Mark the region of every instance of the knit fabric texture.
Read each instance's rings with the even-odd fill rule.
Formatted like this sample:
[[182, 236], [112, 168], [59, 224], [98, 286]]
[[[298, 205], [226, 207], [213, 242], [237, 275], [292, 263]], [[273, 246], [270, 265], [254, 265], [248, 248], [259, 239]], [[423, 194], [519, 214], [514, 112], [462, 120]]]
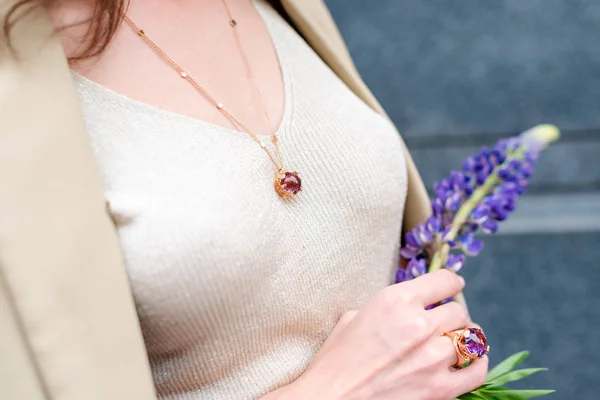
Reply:
[[399, 246], [407, 180], [399, 134], [387, 119], [372, 110], [354, 95], [274, 9], [261, 0], [256, 0], [255, 5], [270, 32], [282, 68], [286, 95], [283, 120], [278, 130], [280, 148], [287, 167], [300, 173], [304, 190], [294, 199], [280, 199], [273, 187], [274, 167], [262, 149], [245, 133], [156, 108], [131, 99], [74, 74], [90, 137], [122, 248], [159, 398], [164, 400], [253, 399], [295, 380], [305, 369], [344, 311], [358, 308], [391, 283], [399, 260]]

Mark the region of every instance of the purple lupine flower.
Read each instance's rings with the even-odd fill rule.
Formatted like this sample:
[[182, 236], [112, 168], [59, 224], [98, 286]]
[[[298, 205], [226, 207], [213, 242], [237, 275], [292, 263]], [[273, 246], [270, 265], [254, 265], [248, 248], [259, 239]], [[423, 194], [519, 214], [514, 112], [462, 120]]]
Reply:
[[[400, 269], [396, 276], [396, 283], [412, 279], [434, 269], [445, 268], [457, 272], [461, 269], [465, 261], [465, 255], [475, 256], [483, 249], [483, 242], [475, 238], [476, 233], [496, 233], [499, 227], [499, 222], [506, 220], [515, 209], [518, 197], [525, 192], [533, 171], [533, 167], [540, 151], [546, 147], [548, 143], [558, 138], [558, 129], [549, 125], [541, 125], [524, 132], [519, 136], [501, 140], [492, 148], [482, 147], [479, 152], [464, 159], [462, 171], [452, 171], [448, 177], [433, 185], [435, 197], [431, 202], [432, 214], [430, 218], [405, 235], [405, 246], [399, 251], [403, 258], [409, 260], [406, 269]], [[452, 250], [461, 252], [463, 254], [451, 254]], [[441, 246], [446, 248], [445, 252], [439, 251]]]
[[480, 226], [483, 233], [496, 233], [499, 227], [498, 222], [492, 219], [487, 219], [486, 221], [482, 222]]
[[411, 280], [427, 273], [427, 266], [425, 258], [418, 258], [414, 257], [407, 263], [406, 269], [399, 268], [396, 273], [395, 283], [398, 283], [406, 281]]
[[407, 278], [412, 279], [418, 277], [427, 273], [427, 265], [425, 259], [421, 258], [421, 259], [414, 258], [409, 261], [406, 269], [407, 273]]
[[466, 258], [464, 254], [459, 254], [457, 255], [453, 254], [449, 254], [447, 262], [446, 260], [445, 268], [450, 270], [454, 272], [459, 272], [464, 264]]
[[398, 283], [406, 281], [407, 274], [405, 269], [403, 268], [398, 268], [396, 271], [395, 279], [395, 283]]
[[473, 256], [478, 255], [481, 251], [483, 247], [483, 242], [474, 238], [474, 234], [470, 232], [469, 233], [461, 234], [458, 238], [459, 246], [463, 253], [467, 255]]
[[[483, 248], [483, 242], [475, 237], [478, 232], [489, 233], [497, 232], [500, 222], [506, 219], [515, 210], [518, 197], [526, 191], [539, 152], [550, 142], [558, 138], [559, 132], [555, 127], [542, 125], [525, 132], [519, 136], [499, 141], [493, 149], [482, 148], [479, 153], [469, 156], [463, 163], [463, 172], [452, 171], [449, 177], [434, 185], [435, 198], [431, 202], [432, 216], [405, 235], [405, 245], [400, 252], [401, 256], [408, 261], [406, 268], [398, 268], [394, 282], [398, 283], [410, 280], [437, 269], [444, 268], [458, 273], [464, 265], [467, 255], [472, 256], [477, 255]], [[519, 391], [511, 391], [498, 384], [504, 394], [497, 399], [507, 399], [515, 397]], [[486, 381], [485, 385], [471, 392], [475, 397], [480, 398], [478, 390], [482, 388], [494, 388], [494, 381]], [[425, 309], [430, 310], [451, 301], [450, 297], [434, 304], [428, 305]], [[486, 351], [485, 338], [482, 332], [483, 340], [479, 355], [483, 355]], [[522, 354], [517, 354], [504, 361], [505, 366], [517, 357], [523, 358]], [[538, 395], [548, 394], [554, 391], [530, 391]], [[468, 331], [473, 335], [473, 328]]]

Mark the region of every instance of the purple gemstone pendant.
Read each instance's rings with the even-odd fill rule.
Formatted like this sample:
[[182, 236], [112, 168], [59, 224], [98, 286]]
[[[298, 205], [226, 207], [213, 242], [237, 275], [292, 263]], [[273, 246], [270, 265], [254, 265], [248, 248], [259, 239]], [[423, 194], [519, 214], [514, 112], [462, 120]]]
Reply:
[[274, 180], [274, 186], [277, 194], [283, 198], [288, 198], [296, 196], [302, 189], [302, 185], [301, 180], [297, 172], [292, 172], [280, 170], [276, 176]]

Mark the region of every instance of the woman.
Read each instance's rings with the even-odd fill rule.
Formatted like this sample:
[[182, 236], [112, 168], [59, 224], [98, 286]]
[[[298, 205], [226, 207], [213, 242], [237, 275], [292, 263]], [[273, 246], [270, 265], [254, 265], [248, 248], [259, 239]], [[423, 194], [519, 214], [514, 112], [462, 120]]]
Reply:
[[[321, 1], [287, 0], [271, 4], [261, 0], [211, 0], [174, 2], [133, 0], [128, 8], [116, 1], [50, 3], [25, 12], [28, 2], [9, 15], [11, 53], [5, 46], [0, 76], [3, 193], [1, 201], [2, 303], [10, 318], [2, 318], [1, 399], [230, 399], [239, 398], [290, 399], [451, 399], [480, 385], [487, 371], [486, 357], [457, 372], [452, 368], [459, 360], [451, 341], [442, 335], [469, 325], [466, 308], [455, 301], [426, 312], [425, 306], [459, 294], [465, 282], [445, 270], [389, 287], [397, 263], [402, 224], [406, 230], [427, 216], [428, 201], [420, 179], [399, 135], [357, 75], [328, 13]], [[68, 70], [64, 54], [72, 60]]]

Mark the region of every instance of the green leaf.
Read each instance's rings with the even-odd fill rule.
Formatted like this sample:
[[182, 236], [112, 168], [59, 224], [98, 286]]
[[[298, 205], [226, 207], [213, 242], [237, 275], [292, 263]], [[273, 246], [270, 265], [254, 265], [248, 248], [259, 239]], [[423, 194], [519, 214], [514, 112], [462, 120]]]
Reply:
[[522, 351], [511, 356], [506, 359], [499, 364], [489, 372], [486, 381], [488, 383], [502, 375], [506, 373], [511, 371], [523, 362], [529, 355], [529, 351]]
[[486, 393], [485, 396], [486, 400], [527, 400], [526, 398], [521, 396], [515, 395], [506, 392], [501, 394], [491, 393]]
[[486, 389], [481, 391], [483, 395], [490, 399], [495, 400], [523, 400], [537, 397], [546, 395], [555, 392], [554, 390], [514, 390], [498, 387], [500, 388], [494, 388]]
[[535, 373], [548, 370], [545, 368], [529, 368], [527, 369], [523, 369], [511, 371], [499, 376], [492, 380], [487, 383], [493, 386], [501, 386], [507, 383], [523, 379]]
[[466, 393], [458, 397], [458, 399], [463, 400], [487, 400], [486, 397], [474, 392], [468, 392], [470, 393]]

